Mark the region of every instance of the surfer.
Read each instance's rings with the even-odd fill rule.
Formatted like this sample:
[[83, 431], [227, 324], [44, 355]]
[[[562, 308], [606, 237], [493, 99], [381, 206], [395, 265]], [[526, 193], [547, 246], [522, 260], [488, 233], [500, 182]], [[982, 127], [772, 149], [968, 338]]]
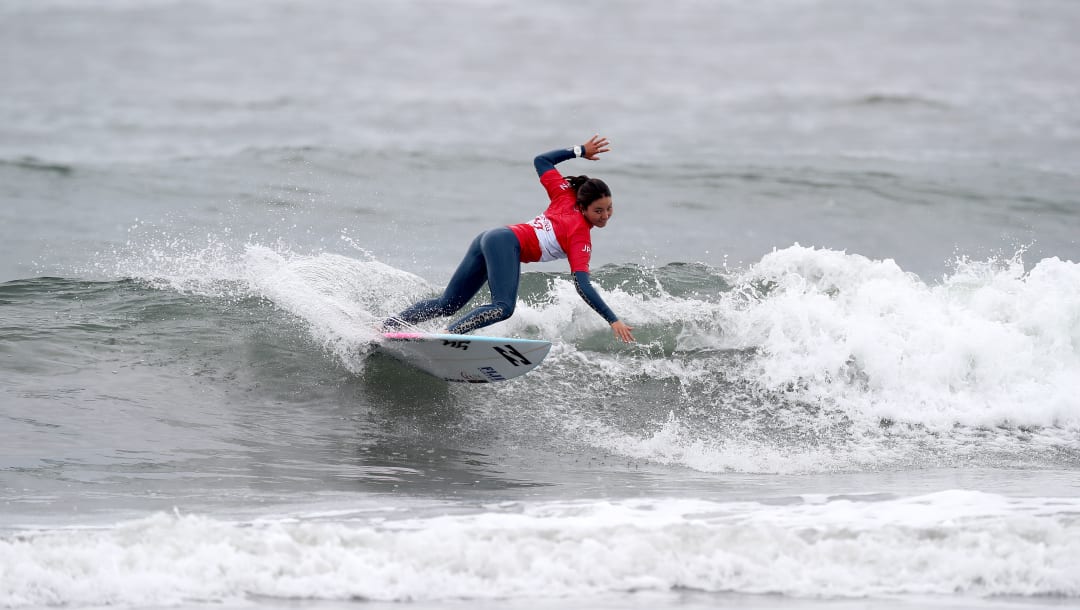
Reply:
[[486, 281], [491, 292], [492, 302], [477, 307], [449, 326], [447, 332], [455, 334], [464, 334], [509, 318], [515, 310], [522, 263], [568, 259], [577, 292], [585, 302], [608, 322], [617, 338], [625, 342], [633, 342], [632, 328], [620, 320], [602, 299], [590, 282], [591, 229], [605, 227], [613, 213], [611, 190], [602, 180], [582, 175], [563, 178], [554, 165], [573, 158], [596, 160], [610, 150], [607, 138], [595, 135], [582, 145], [547, 152], [534, 158], [534, 166], [550, 200], [548, 208], [530, 222], [490, 229], [475, 238], [441, 296], [416, 303], [383, 323], [390, 330], [457, 312], [474, 297]]

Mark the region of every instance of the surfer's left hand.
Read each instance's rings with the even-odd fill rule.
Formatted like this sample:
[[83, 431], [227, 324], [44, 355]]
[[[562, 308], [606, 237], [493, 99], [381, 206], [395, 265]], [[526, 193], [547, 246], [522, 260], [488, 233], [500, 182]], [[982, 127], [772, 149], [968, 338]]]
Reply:
[[597, 160], [599, 154], [610, 151], [608, 139], [599, 135], [594, 135], [583, 145], [583, 157], [590, 160]]
[[620, 320], [617, 320], [611, 324], [612, 330], [619, 339], [626, 343], [633, 343], [635, 340], [631, 332], [633, 328], [628, 326]]

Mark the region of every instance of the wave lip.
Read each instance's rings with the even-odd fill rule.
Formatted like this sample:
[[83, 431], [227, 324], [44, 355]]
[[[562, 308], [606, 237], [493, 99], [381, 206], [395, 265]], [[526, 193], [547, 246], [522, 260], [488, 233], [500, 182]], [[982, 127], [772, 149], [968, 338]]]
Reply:
[[230, 601], [254, 595], [277, 598], [390, 600], [394, 601], [576, 596], [678, 589], [831, 598], [895, 595], [988, 595], [1080, 597], [1080, 498], [1022, 499], [971, 491], [947, 491], [915, 497], [881, 500], [879, 496], [805, 497], [793, 504], [683, 500], [576, 501], [529, 504], [506, 503], [477, 514], [396, 518], [286, 519], [238, 523], [197, 516], [160, 515], [103, 529], [71, 529], [17, 533], [0, 538], [0, 566], [5, 574], [0, 603], [8, 607], [48, 604], [166, 604], [195, 601]]

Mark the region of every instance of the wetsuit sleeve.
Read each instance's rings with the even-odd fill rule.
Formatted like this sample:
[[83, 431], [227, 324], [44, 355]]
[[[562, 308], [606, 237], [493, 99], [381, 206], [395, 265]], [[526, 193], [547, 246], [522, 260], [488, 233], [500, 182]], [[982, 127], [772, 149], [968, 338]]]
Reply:
[[537, 172], [538, 176], [542, 176], [548, 171], [555, 169], [556, 164], [576, 157], [575, 149], [557, 149], [538, 155], [534, 160], [534, 166]]
[[598, 313], [610, 324], [615, 322], [619, 319], [606, 304], [596, 291], [591, 283], [589, 273], [584, 271], [578, 271], [573, 273], [575, 280], [575, 286], [579, 295], [588, 305]]
[[574, 149], [559, 149], [550, 151], [537, 156], [534, 160], [534, 166], [540, 178], [540, 182], [545, 189], [550, 199], [549, 210], [555, 209], [562, 211], [570, 210], [574, 207], [576, 200], [576, 193], [555, 167], [556, 163], [574, 158], [580, 154], [576, 150], [582, 150], [581, 146]]

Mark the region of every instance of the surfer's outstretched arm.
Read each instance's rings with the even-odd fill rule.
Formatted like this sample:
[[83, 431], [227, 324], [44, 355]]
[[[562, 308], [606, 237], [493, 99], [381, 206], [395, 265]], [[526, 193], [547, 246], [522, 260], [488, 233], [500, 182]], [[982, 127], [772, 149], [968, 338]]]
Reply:
[[601, 136], [596, 135], [591, 138], [585, 144], [568, 149], [556, 149], [537, 156], [534, 160], [534, 166], [539, 176], [543, 176], [547, 171], [554, 169], [556, 164], [571, 159], [580, 157], [592, 160], [597, 160], [600, 154], [610, 151], [608, 140]]
[[575, 286], [579, 295], [589, 306], [603, 317], [611, 326], [613, 331], [620, 340], [628, 343], [636, 341], [631, 333], [632, 328], [623, 323], [606, 304], [592, 285], [588, 271], [574, 271]]

